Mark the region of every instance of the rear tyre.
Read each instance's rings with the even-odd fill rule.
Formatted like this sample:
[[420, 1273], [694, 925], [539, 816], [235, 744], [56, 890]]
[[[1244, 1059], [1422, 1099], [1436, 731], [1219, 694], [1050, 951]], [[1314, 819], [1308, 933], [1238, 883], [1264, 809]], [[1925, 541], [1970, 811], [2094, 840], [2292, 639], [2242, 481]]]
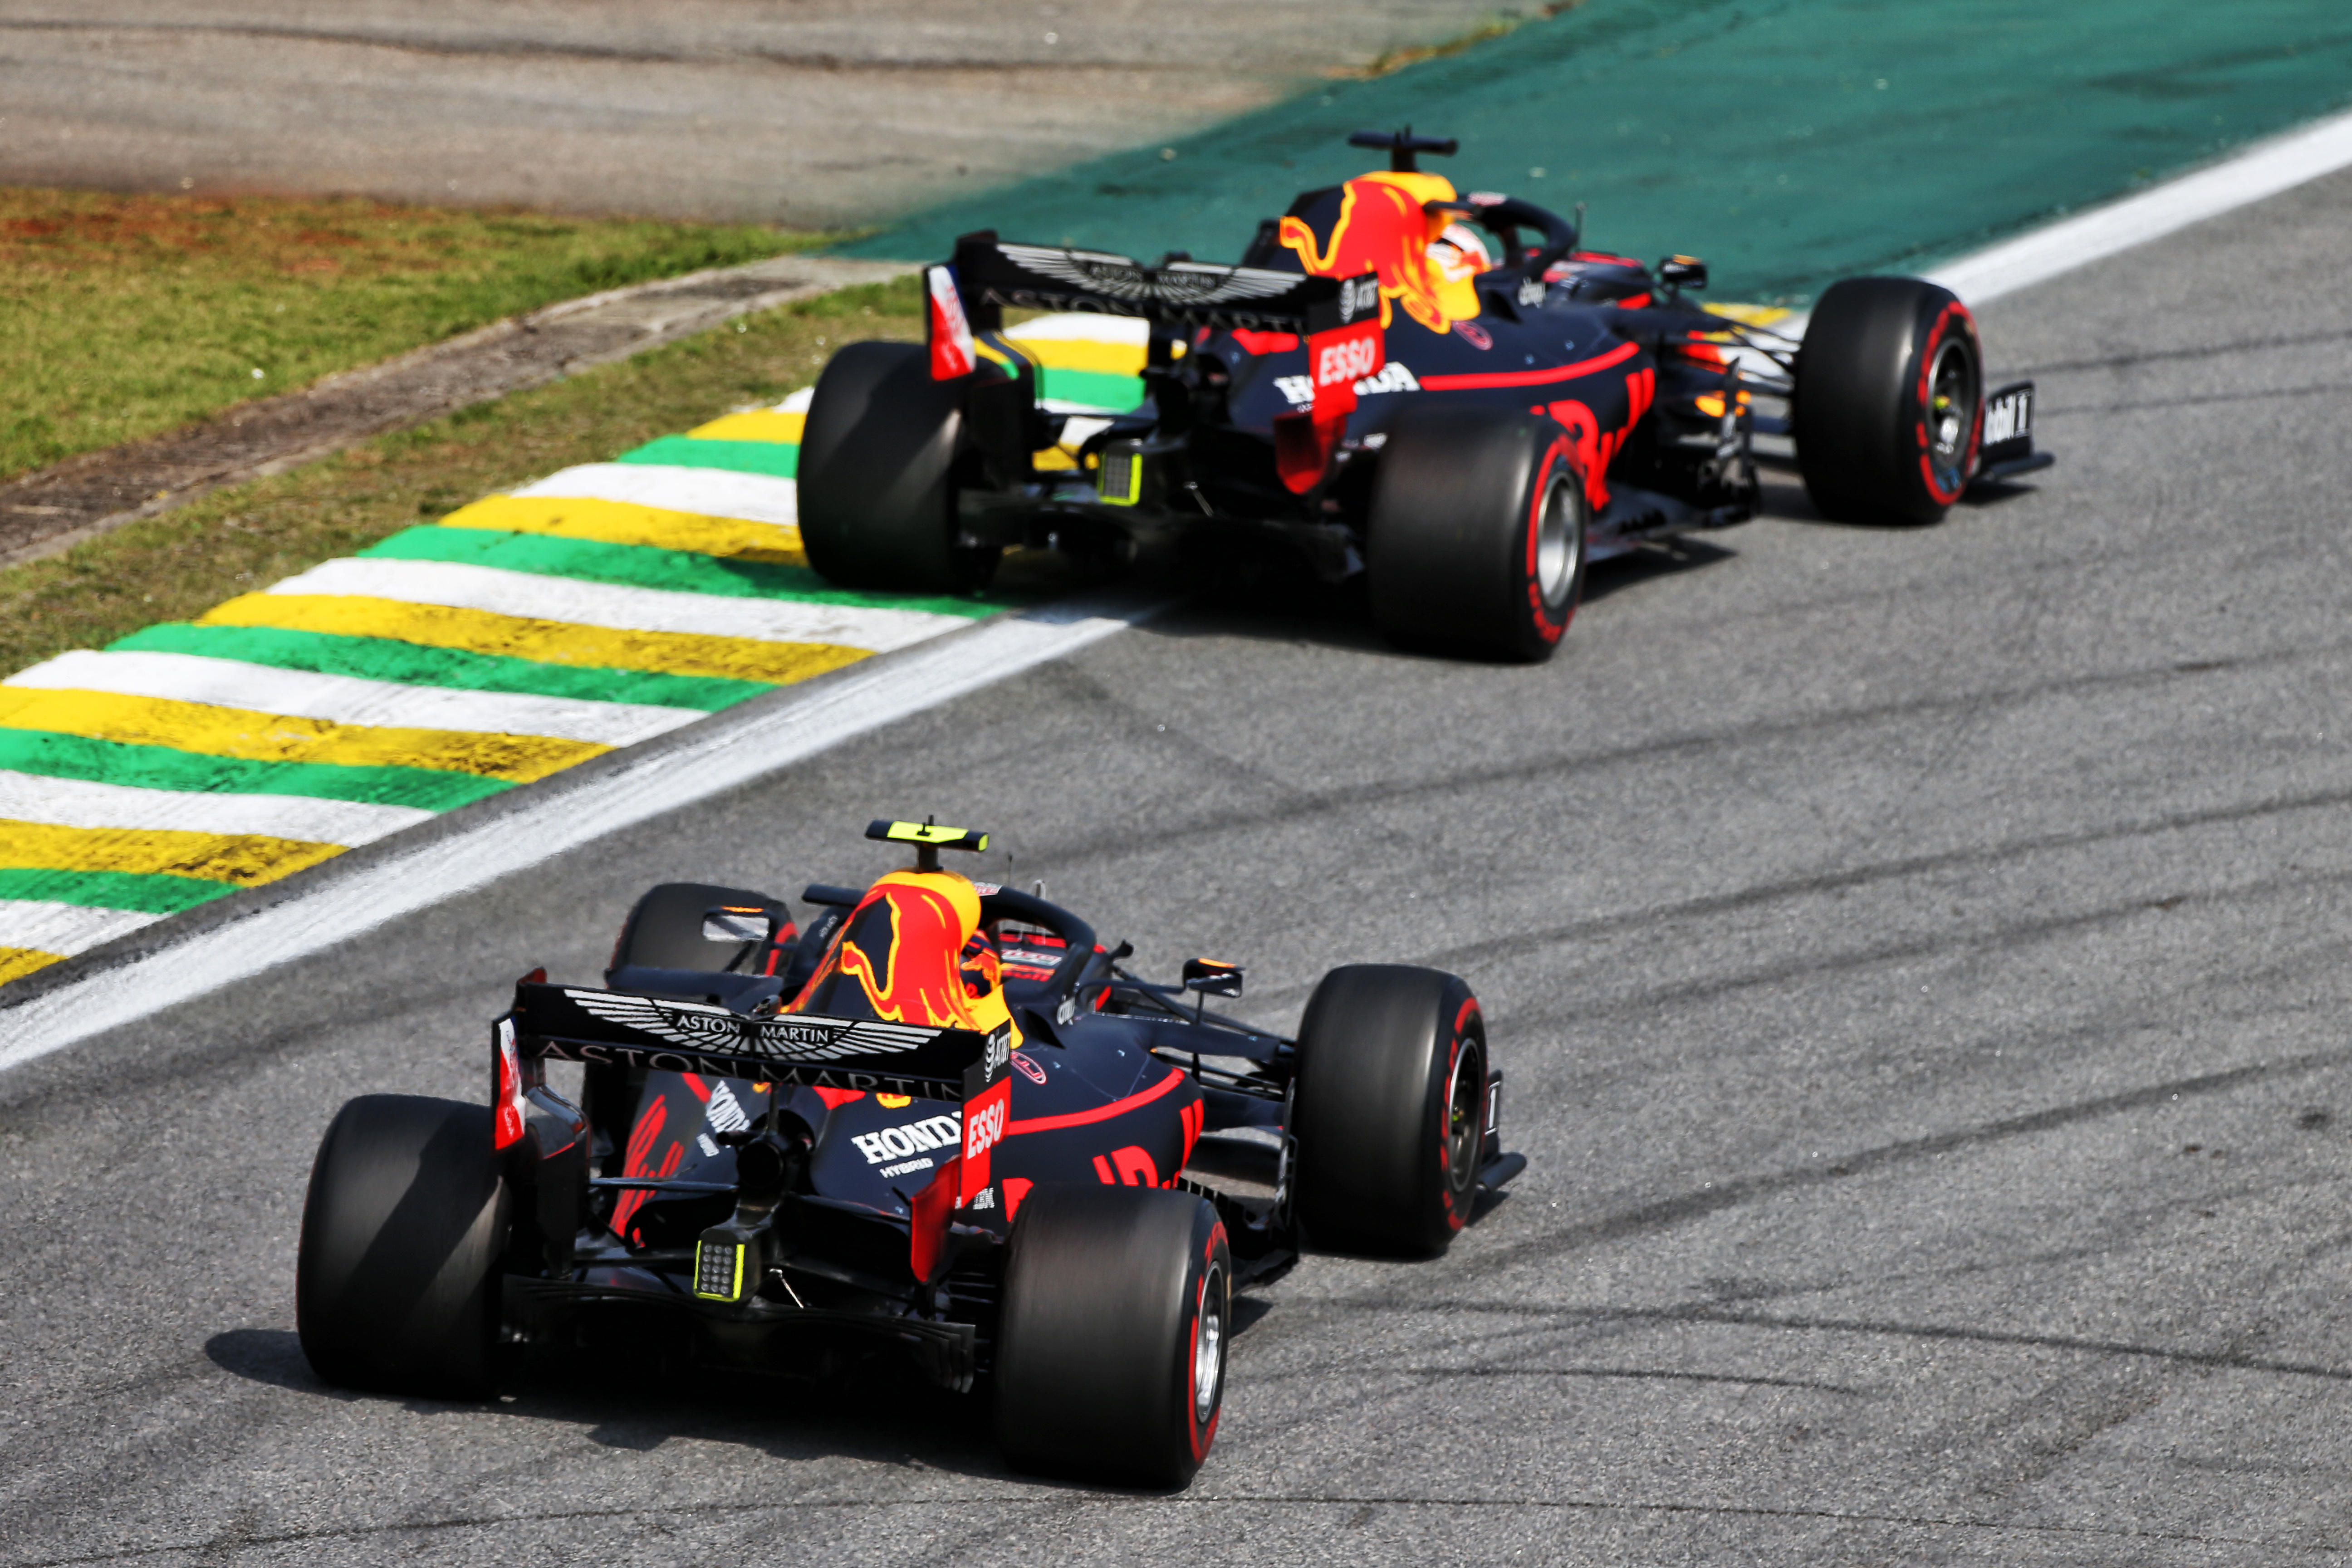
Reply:
[[1487, 1059], [1481, 1012], [1466, 983], [1448, 973], [1409, 966], [1353, 964], [1328, 973], [1310, 998], [1301, 1026], [1292, 1118], [1294, 1212], [1308, 1240], [1319, 1247], [1376, 1254], [1425, 1256], [1443, 1250], [1468, 1220], [1475, 1197], [1485, 1118]]
[[1812, 314], [1796, 361], [1793, 431], [1802, 479], [1816, 509], [1833, 521], [1911, 526], [1937, 522], [1958, 499], [1976, 470], [1982, 420], [1982, 357], [1973, 317], [1952, 292], [1919, 279], [1876, 277], [1841, 280], [1826, 292]]
[[953, 469], [961, 430], [961, 395], [957, 384], [932, 379], [928, 352], [920, 345], [863, 342], [842, 348], [826, 365], [813, 394], [797, 460], [798, 515], [803, 544], [813, 568], [839, 585], [906, 592], [962, 593], [986, 585], [1001, 552], [959, 547]]
[[471, 1399], [494, 1393], [499, 1288], [499, 1267], [509, 1232], [509, 1200], [493, 1150], [492, 1112], [484, 1106], [409, 1096], [374, 1095], [348, 1101], [330, 1126], [314, 1163], [300, 1229], [297, 1269], [297, 1314], [299, 1342], [313, 1370], [328, 1383], [383, 1393]]
[[1511, 659], [1532, 662], [1549, 657], [1571, 621], [1583, 587], [1589, 506], [1568, 435], [1550, 419], [1512, 408], [1431, 406], [1409, 409], [1391, 427], [1381, 455], [1369, 520], [1366, 572], [1372, 616], [1383, 633], [1398, 641], [1447, 644]]
[[1230, 1328], [1232, 1265], [1225, 1230], [1208, 1202], [1188, 1192], [1058, 1184], [1038, 1186], [1024, 1202], [1012, 1233], [994, 1373], [996, 1425], [1003, 1451], [1018, 1468], [1156, 1488], [1187, 1483], [1209, 1453], [1220, 1417]]

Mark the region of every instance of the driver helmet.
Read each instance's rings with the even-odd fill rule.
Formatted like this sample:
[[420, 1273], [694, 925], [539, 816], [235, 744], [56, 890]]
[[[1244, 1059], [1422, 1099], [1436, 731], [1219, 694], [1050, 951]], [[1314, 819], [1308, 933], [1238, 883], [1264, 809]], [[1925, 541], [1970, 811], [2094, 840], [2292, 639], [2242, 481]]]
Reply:
[[1465, 279], [1493, 268], [1496, 264], [1486, 244], [1474, 228], [1466, 223], [1455, 222], [1449, 225], [1429, 246], [1430, 259], [1443, 269], [1449, 280]]

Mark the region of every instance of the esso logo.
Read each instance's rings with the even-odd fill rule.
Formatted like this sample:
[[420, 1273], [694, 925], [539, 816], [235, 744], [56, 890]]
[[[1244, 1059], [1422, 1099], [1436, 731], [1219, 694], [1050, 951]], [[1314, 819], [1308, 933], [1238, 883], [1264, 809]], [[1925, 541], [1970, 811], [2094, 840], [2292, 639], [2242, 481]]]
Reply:
[[964, 1128], [964, 1156], [970, 1160], [976, 1160], [1002, 1139], [1007, 1113], [1007, 1102], [1001, 1098], [974, 1110], [967, 1116]]
[[1378, 341], [1368, 333], [1323, 347], [1318, 353], [1315, 369], [1316, 384], [1319, 386], [1353, 383], [1372, 374], [1380, 368]]

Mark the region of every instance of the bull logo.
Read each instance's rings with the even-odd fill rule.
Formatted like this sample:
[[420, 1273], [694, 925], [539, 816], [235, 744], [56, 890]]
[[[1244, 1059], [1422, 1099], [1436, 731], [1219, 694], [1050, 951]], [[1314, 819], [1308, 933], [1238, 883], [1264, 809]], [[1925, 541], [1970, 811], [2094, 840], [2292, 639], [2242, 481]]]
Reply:
[[934, 888], [886, 881], [875, 889], [852, 917], [840, 946], [840, 971], [856, 979], [876, 1018], [940, 1026], [974, 1026], [959, 964], [965, 939], [963, 924], [944, 891]]
[[1449, 214], [1424, 211], [1425, 202], [1453, 203], [1456, 195], [1449, 181], [1427, 174], [1374, 173], [1347, 183], [1328, 243], [1318, 243], [1314, 228], [1306, 219], [1288, 216], [1281, 220], [1277, 236], [1310, 275], [1348, 279], [1370, 272], [1378, 274], [1381, 326], [1391, 324], [1392, 300], [1418, 323], [1434, 332], [1445, 332], [1454, 320], [1475, 318], [1480, 311], [1471, 268], [1454, 266], [1432, 252], [1431, 242], [1441, 236], [1451, 220]]

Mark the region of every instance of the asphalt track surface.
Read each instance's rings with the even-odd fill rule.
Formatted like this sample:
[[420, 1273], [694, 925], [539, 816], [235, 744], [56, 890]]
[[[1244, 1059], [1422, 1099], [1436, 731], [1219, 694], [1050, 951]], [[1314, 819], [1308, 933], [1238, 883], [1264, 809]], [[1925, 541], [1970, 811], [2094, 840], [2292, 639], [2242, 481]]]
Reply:
[[867, 224], [972, 188], [1192, 131], [1265, 104], [1328, 71], [1366, 66], [1389, 47], [1440, 41], [1479, 25], [1493, 10], [1487, 0], [1196, 0], [1178, 9], [1133, 0], [512, 0], [492, 6], [450, 0], [0, 0], [0, 182], [118, 189], [357, 193], [397, 200], [748, 220], [813, 228]]
[[[1982, 313], [1996, 364], [2041, 377], [2042, 437], [2064, 458], [2039, 486], [1916, 532], [1828, 526], [1781, 488], [1771, 516], [1671, 561], [1605, 571], [1558, 659], [1538, 669], [1465, 666], [1387, 651], [1342, 603], [1303, 616], [1194, 608], [358, 942], [2, 1078], [1, 1561], [190, 1563], [580, 1561], [2274, 1563], [2336, 1561], [2351, 1549], [2349, 1238], [2351, 779], [2340, 697], [2347, 675], [2343, 247], [2352, 177], [2339, 175], [2001, 301]], [[1313, 1258], [1245, 1307], [1218, 1451], [1189, 1491], [1161, 1498], [1042, 1484], [1002, 1470], [974, 1405], [880, 1376], [804, 1389], [622, 1366], [545, 1371], [488, 1408], [345, 1396], [310, 1377], [292, 1339], [292, 1247], [310, 1150], [336, 1104], [364, 1089], [482, 1094], [485, 1022], [524, 967], [591, 979], [633, 894], [669, 877], [794, 889], [881, 868], [855, 830], [877, 813], [926, 811], [996, 829], [1016, 864], [1163, 970], [1197, 951], [1251, 961], [1251, 1015], [1286, 1023], [1326, 966], [1383, 958], [1454, 968], [1486, 998], [1527, 1175], [1439, 1262]]]

